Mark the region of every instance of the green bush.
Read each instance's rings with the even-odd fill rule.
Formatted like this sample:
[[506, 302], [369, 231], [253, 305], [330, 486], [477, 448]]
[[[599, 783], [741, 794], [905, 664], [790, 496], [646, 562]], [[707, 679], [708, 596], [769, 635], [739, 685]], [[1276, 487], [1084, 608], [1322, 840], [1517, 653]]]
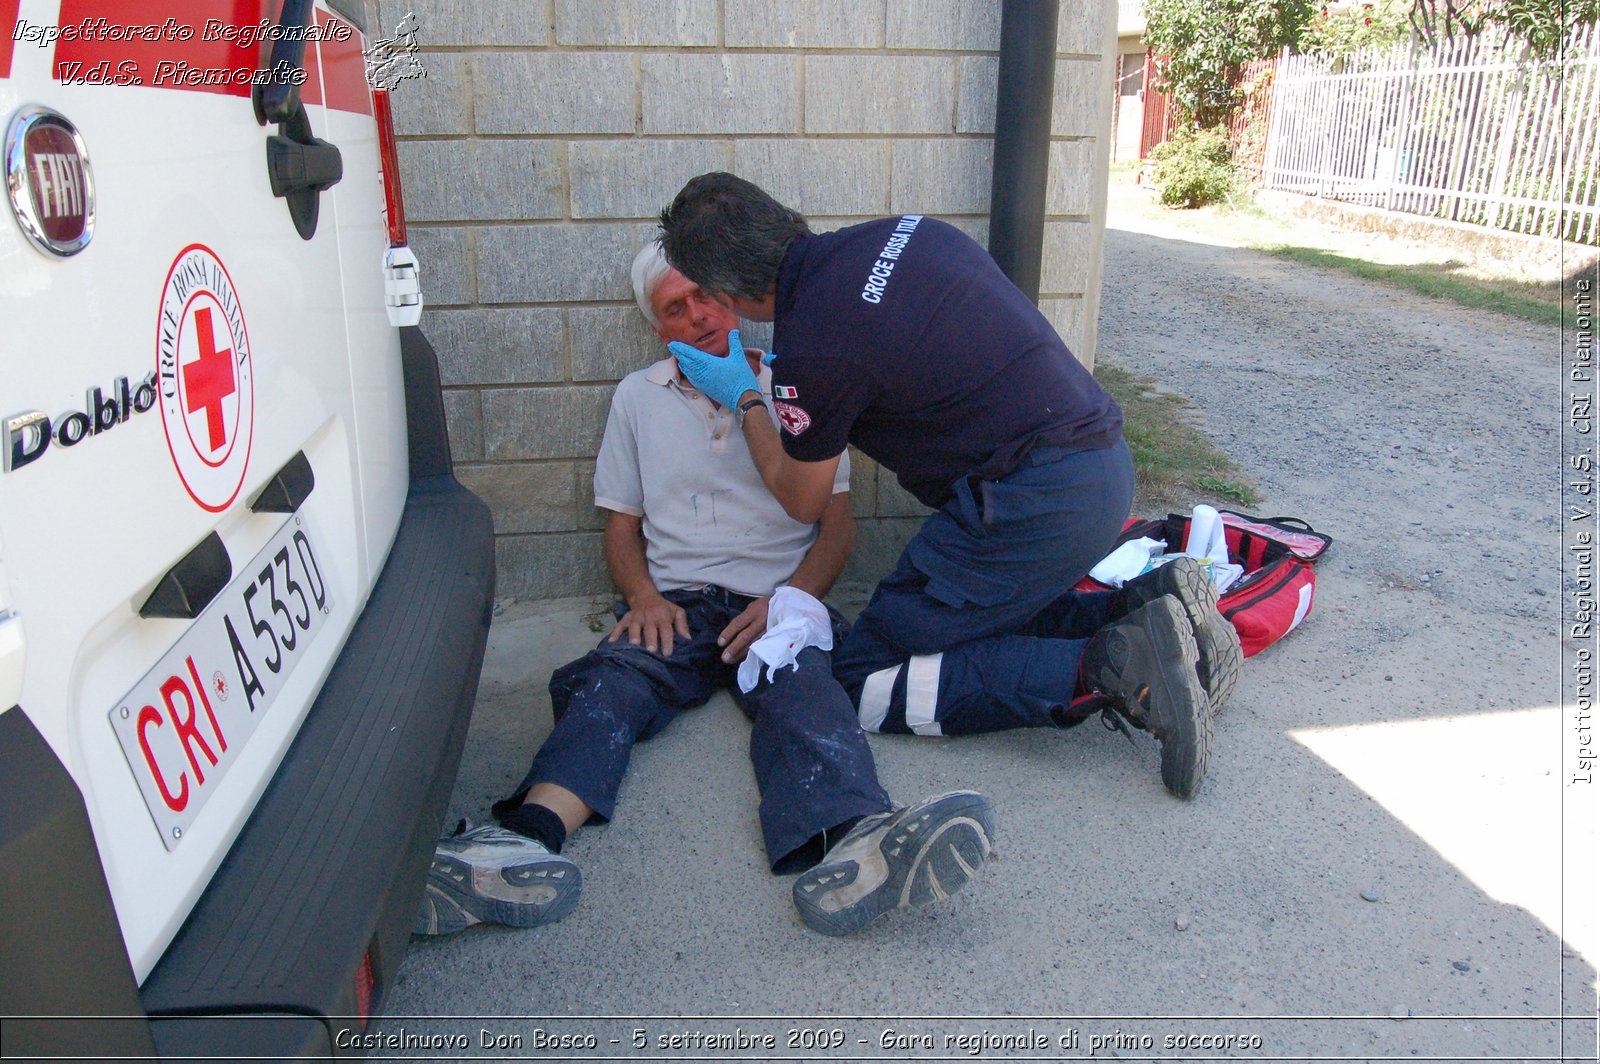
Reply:
[[1193, 208], [1227, 200], [1232, 195], [1238, 176], [1232, 162], [1232, 150], [1225, 131], [1220, 128], [1205, 130], [1189, 128], [1179, 130], [1172, 138], [1155, 148], [1151, 154], [1154, 164], [1153, 179], [1160, 189], [1160, 202], [1168, 206]]
[[[1225, 121], [1240, 101], [1237, 85], [1244, 68], [1250, 61], [1276, 54], [1282, 46], [1295, 43], [1313, 10], [1311, 0], [1142, 0], [1146, 20], [1145, 43], [1161, 59], [1156, 87], [1171, 94], [1173, 105], [1185, 123], [1209, 127]], [[1560, 0], [1538, 0], [1549, 4]]]

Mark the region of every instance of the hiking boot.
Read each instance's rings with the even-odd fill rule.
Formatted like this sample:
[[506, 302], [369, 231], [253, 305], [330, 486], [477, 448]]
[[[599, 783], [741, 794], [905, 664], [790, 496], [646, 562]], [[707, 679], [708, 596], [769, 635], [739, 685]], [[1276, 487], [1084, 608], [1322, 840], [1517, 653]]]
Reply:
[[1172, 596], [1180, 603], [1194, 634], [1198, 655], [1198, 675], [1214, 714], [1235, 689], [1244, 658], [1237, 630], [1218, 611], [1218, 595], [1207, 571], [1194, 559], [1185, 557], [1161, 566], [1126, 583], [1123, 588], [1123, 607], [1130, 612], [1163, 596]]
[[992, 807], [987, 797], [967, 790], [933, 797], [915, 805], [863, 818], [814, 866], [800, 875], [793, 888], [794, 903], [807, 927], [833, 937], [852, 933], [892, 909], [918, 906], [943, 899], [961, 889], [982, 866], [990, 853], [994, 819]]
[[1183, 609], [1174, 596], [1161, 596], [1096, 633], [1085, 648], [1081, 670], [1089, 689], [1113, 697], [1117, 702], [1110, 711], [1156, 737], [1161, 747], [1162, 780], [1171, 792], [1183, 798], [1192, 798], [1204, 775], [1209, 757], [1212, 713], [1198, 677], [1195, 640]]
[[457, 833], [438, 842], [419, 910], [414, 920], [413, 934], [445, 935], [483, 921], [518, 927], [531, 927], [559, 920], [576, 905], [581, 889], [581, 873], [574, 861], [549, 851], [544, 844], [494, 824], [467, 829], [464, 823]]

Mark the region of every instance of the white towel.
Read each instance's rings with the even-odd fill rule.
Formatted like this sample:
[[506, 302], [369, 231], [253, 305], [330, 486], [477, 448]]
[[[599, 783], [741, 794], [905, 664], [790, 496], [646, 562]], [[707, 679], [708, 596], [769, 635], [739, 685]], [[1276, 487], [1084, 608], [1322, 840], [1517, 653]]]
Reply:
[[1119, 588], [1127, 581], [1139, 575], [1146, 570], [1152, 557], [1164, 553], [1166, 549], [1166, 542], [1146, 537], [1142, 537], [1123, 544], [1092, 568], [1089, 575], [1100, 583]]
[[832, 622], [825, 606], [811, 595], [794, 587], [784, 586], [777, 589], [769, 601], [766, 633], [751, 644], [746, 657], [738, 668], [737, 679], [741, 692], [749, 693], [759, 683], [762, 665], [768, 666], [768, 680], [774, 679], [778, 669], [787, 666], [798, 669], [797, 656], [806, 646], [815, 646], [826, 652], [833, 648]]

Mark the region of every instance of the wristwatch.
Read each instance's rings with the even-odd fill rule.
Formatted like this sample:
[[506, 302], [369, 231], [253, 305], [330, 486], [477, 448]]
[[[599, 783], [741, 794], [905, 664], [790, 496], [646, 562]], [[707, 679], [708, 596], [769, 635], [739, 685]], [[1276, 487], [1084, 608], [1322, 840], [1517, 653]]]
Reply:
[[740, 405], [737, 409], [737, 413], [736, 417], [738, 426], [742, 432], [747, 413], [751, 410], [757, 407], [767, 407], [764, 398], [757, 397], [751, 399]]

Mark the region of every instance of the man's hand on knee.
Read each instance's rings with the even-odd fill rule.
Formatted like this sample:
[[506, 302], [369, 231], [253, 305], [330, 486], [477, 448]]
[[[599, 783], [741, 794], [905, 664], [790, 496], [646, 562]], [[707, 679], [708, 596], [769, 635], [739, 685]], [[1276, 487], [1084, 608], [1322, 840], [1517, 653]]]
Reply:
[[724, 648], [721, 659], [724, 663], [730, 664], [743, 660], [751, 643], [762, 636], [766, 632], [769, 601], [767, 597], [753, 599], [750, 605], [727, 625], [718, 637], [718, 645]]
[[691, 637], [685, 610], [658, 594], [654, 599], [632, 608], [618, 621], [607, 641], [614, 643], [625, 635], [633, 646], [643, 645], [647, 650], [669, 656], [673, 653], [675, 633], [685, 639]]

